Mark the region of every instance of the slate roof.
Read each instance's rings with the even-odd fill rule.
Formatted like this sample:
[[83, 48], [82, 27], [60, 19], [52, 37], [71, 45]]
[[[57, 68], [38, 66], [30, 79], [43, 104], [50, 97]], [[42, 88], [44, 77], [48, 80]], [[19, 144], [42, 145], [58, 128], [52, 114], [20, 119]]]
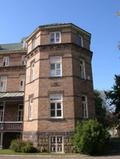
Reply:
[[15, 51], [24, 51], [23, 44], [21, 43], [12, 43], [8, 44], [0, 44], [0, 52], [4, 52]]

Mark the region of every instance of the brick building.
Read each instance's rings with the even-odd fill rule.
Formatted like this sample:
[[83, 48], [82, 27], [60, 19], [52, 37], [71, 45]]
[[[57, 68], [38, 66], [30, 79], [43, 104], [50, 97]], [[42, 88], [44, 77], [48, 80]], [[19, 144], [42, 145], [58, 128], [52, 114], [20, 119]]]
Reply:
[[[5, 45], [1, 45], [0, 54], [0, 61], [1, 65], [0, 70], [1, 91], [0, 100], [1, 104], [0, 109], [4, 111], [0, 114], [4, 114], [4, 117], [1, 121], [1, 145], [5, 146], [5, 135], [9, 136], [10, 133], [12, 139], [13, 137], [12, 133], [15, 133], [14, 138], [22, 133], [24, 140], [31, 140], [41, 151], [58, 152], [72, 152], [72, 147], [70, 141], [71, 136], [73, 133], [77, 122], [83, 119], [92, 118], [94, 117], [93, 83], [92, 78], [92, 71], [91, 67], [92, 53], [90, 50], [90, 44], [91, 34], [71, 23], [67, 23], [65, 24], [56, 24], [40, 26], [29, 36], [26, 39], [27, 51], [19, 44]], [[13, 125], [9, 128], [13, 130], [2, 129], [7, 123]], [[22, 127], [22, 113], [24, 111], [23, 130]], [[24, 60], [25, 56], [26, 54], [26, 71], [25, 69]], [[25, 80], [25, 92], [23, 92], [24, 84]], [[23, 95], [24, 96], [24, 110], [23, 108]], [[5, 60], [8, 65], [4, 66]], [[7, 107], [9, 107], [9, 112], [7, 112]], [[3, 81], [7, 81], [5, 85]], [[23, 79], [26, 75], [26, 80]], [[4, 91], [2, 90], [4, 86]]]
[[8, 44], [0, 45], [0, 148], [8, 148], [12, 139], [16, 138], [22, 135], [23, 125], [23, 100], [24, 93], [25, 73], [25, 65], [24, 60], [26, 53], [26, 52], [23, 48], [23, 47], [22, 43], [16, 43], [14, 44]]

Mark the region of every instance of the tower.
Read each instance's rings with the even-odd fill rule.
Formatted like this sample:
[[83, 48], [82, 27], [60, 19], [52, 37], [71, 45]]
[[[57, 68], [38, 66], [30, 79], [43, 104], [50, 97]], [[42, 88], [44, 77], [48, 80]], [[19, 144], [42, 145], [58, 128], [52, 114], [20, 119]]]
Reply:
[[77, 121], [94, 117], [93, 85], [92, 74], [91, 62], [92, 58], [92, 53], [90, 50], [90, 44], [91, 34], [71, 23], [66, 23], [64, 24], [55, 24], [40, 26], [26, 39], [28, 49], [26, 57], [27, 57], [26, 72], [26, 77], [24, 107], [24, 115], [23, 138], [25, 140], [31, 140], [41, 151], [58, 152], [72, 152], [72, 146], [70, 142], [70, 138], [74, 131]]

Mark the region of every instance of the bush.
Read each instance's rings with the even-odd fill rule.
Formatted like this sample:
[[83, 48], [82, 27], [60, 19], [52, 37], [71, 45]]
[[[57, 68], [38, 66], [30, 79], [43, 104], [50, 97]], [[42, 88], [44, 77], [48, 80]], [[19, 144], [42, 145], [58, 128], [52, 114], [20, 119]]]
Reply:
[[21, 151], [25, 153], [34, 153], [39, 151], [34, 147], [33, 148], [33, 144], [30, 142], [25, 142], [25, 144], [22, 148], [21, 146]]
[[35, 147], [34, 148], [32, 143], [28, 141], [24, 141], [17, 139], [18, 140], [14, 140], [11, 142], [10, 149], [14, 150], [16, 152], [30, 153], [38, 152], [37, 151], [37, 150]]
[[17, 139], [15, 140], [14, 140], [11, 142], [10, 149], [14, 150], [16, 152], [22, 152], [21, 148], [24, 147], [25, 143], [21, 140]]
[[107, 142], [109, 141], [110, 136], [108, 132], [104, 127], [103, 129], [103, 126], [95, 120], [89, 120], [87, 121], [83, 121], [77, 125], [74, 135], [72, 138], [72, 142], [76, 152], [81, 152], [85, 154], [89, 154], [92, 155], [97, 154], [101, 154], [103, 151]]

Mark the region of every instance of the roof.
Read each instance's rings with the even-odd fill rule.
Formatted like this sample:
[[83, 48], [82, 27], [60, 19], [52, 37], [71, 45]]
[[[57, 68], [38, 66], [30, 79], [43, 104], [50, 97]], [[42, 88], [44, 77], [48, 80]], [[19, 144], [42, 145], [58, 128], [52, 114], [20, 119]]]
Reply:
[[24, 43], [11, 43], [7, 44], [0, 44], [0, 52], [4, 52], [15, 51], [24, 51], [23, 44]]
[[0, 92], [0, 98], [4, 98], [15, 97], [23, 97], [24, 95], [24, 93], [22, 92], [16, 92], [12, 93]]
[[35, 33], [41, 29], [47, 29], [61, 27], [69, 27], [70, 26], [82, 32], [83, 32], [88, 35], [91, 36], [91, 34], [83, 29], [72, 23], [52, 23], [54, 24], [41, 25], [36, 28], [26, 39], [26, 41], [30, 39]]

